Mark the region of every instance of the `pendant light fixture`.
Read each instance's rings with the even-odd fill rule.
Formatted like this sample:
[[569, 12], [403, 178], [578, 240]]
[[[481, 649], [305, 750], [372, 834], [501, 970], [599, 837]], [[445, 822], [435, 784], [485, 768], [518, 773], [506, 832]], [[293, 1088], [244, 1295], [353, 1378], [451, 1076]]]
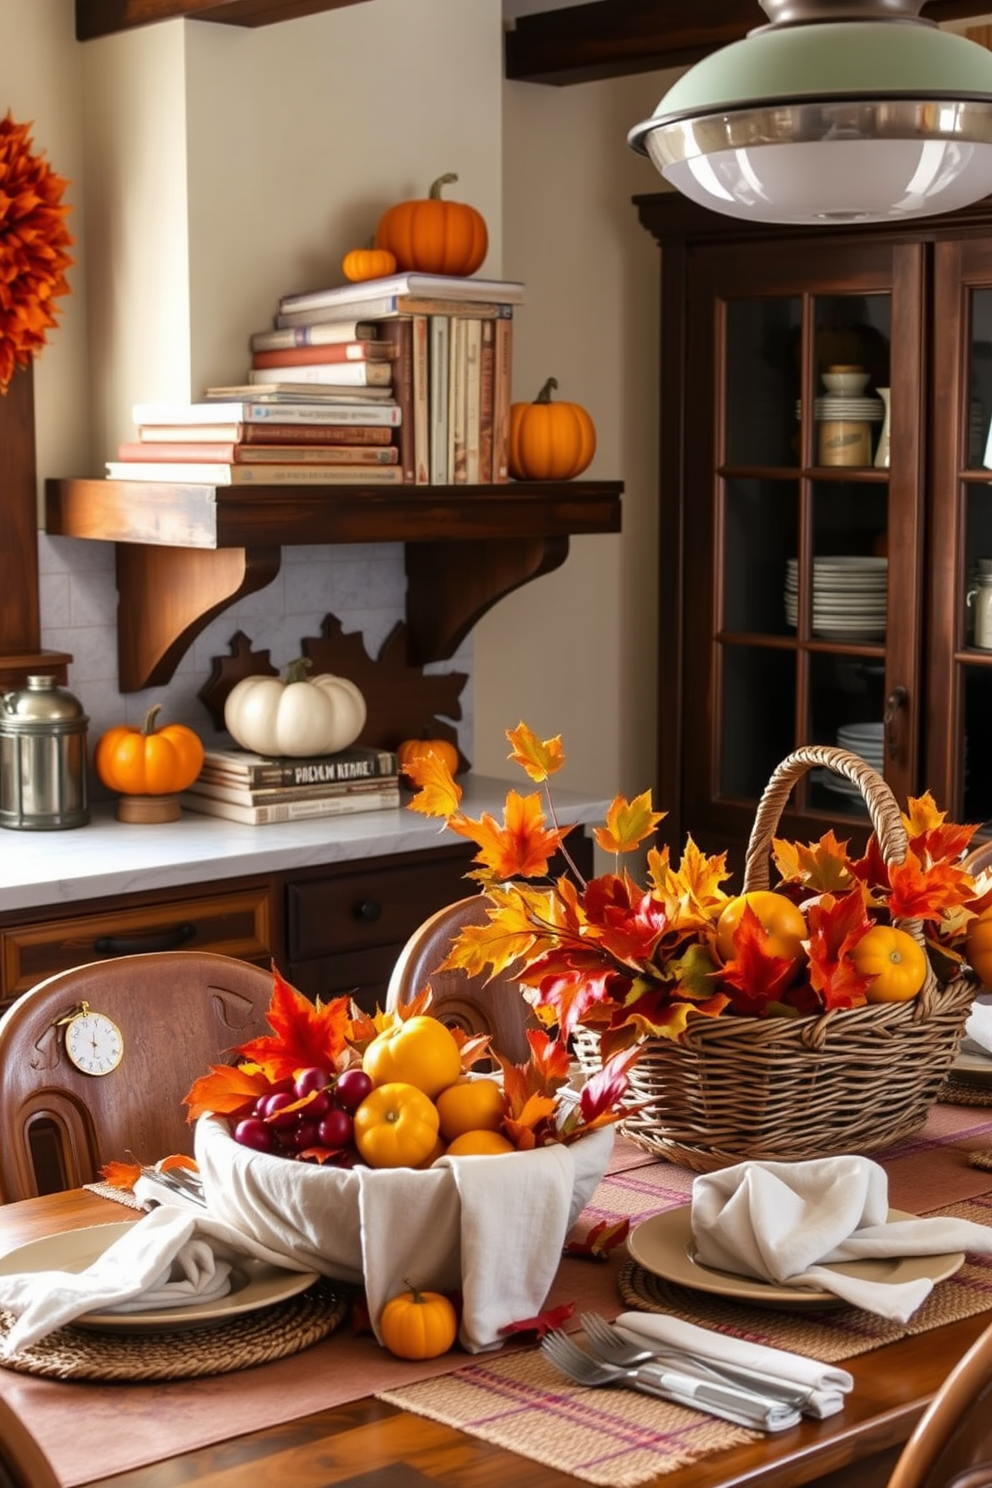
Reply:
[[768, 222], [822, 224], [894, 220], [949, 212], [992, 192], [992, 52], [919, 16], [923, 0], [759, 0], [770, 22], [708, 57], [685, 73], [662, 99], [652, 117], [629, 131], [628, 144], [650, 158], [669, 184], [698, 203], [721, 213]]

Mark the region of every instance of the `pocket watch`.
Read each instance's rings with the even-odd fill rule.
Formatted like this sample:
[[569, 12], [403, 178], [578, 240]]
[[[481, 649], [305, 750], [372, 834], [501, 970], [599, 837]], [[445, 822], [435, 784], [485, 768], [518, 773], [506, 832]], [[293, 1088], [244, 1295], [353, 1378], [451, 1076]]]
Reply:
[[107, 1015], [93, 1011], [85, 1001], [58, 1022], [63, 1026], [66, 1054], [73, 1065], [83, 1073], [96, 1076], [108, 1075], [119, 1065], [123, 1056], [123, 1036], [120, 1029]]

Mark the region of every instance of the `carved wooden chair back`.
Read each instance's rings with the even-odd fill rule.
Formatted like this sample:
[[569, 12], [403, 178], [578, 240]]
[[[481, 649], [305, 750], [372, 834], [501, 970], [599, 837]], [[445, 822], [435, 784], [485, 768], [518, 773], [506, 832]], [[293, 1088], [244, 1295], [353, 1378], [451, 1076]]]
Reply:
[[[267, 1030], [266, 1015], [272, 992], [272, 972], [234, 958], [207, 952], [170, 951], [138, 954], [76, 967], [49, 977], [21, 997], [0, 1020], [0, 1194], [4, 1202], [94, 1182], [103, 1164], [114, 1159], [151, 1163], [171, 1153], [192, 1151], [192, 1134], [183, 1100], [194, 1080], [214, 1063], [227, 1063], [230, 1049]], [[66, 1051], [65, 1020], [84, 1003], [110, 1018], [122, 1032], [123, 1056], [115, 1069], [102, 1075], [84, 1073], [71, 1062]]]
[[513, 1062], [525, 1062], [529, 1053], [525, 1030], [538, 1026], [529, 1011], [517, 982], [501, 976], [488, 982], [485, 975], [472, 977], [460, 969], [438, 971], [459, 932], [466, 926], [484, 924], [487, 919], [487, 900], [483, 894], [474, 894], [446, 906], [424, 921], [408, 940], [394, 966], [387, 991], [386, 1008], [410, 1003], [429, 982], [434, 992], [433, 1009], [442, 1020], [468, 1032], [490, 1034], [493, 1048]]
[[41, 1446], [9, 1404], [0, 1398], [0, 1488], [59, 1488], [60, 1481]]
[[992, 1488], [992, 1326], [988, 1327], [950, 1372], [910, 1436], [888, 1480], [887, 1488]]

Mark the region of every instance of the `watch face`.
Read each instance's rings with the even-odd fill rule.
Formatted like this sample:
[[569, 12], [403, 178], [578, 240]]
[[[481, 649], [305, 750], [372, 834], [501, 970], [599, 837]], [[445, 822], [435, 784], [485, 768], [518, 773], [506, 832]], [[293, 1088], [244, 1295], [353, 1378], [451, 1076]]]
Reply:
[[104, 1014], [87, 1011], [73, 1018], [66, 1026], [65, 1037], [66, 1051], [73, 1064], [82, 1072], [93, 1075], [105, 1075], [115, 1069], [120, 1062], [123, 1054], [123, 1037], [117, 1025]]

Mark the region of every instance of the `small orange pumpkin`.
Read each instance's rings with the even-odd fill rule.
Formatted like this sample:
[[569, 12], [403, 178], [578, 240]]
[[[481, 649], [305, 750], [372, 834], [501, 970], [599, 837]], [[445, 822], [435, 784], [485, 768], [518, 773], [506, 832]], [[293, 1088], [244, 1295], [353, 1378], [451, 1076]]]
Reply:
[[388, 250], [371, 245], [364, 248], [351, 249], [344, 257], [341, 270], [349, 281], [358, 282], [389, 276], [396, 272], [397, 266], [395, 256]]
[[383, 213], [376, 230], [376, 246], [392, 252], [399, 270], [461, 276], [471, 275], [484, 261], [488, 248], [488, 235], [484, 219], [475, 208], [467, 204], [441, 199], [441, 188], [458, 180], [457, 174], [447, 173], [433, 182], [427, 198], [404, 201], [389, 208]]
[[185, 790], [201, 772], [204, 756], [204, 748], [199, 736], [183, 724], [171, 724], [159, 729], [154, 725], [161, 706], [157, 704], [148, 709], [140, 729], [124, 725], [113, 726], [103, 734], [95, 747], [94, 764], [101, 782], [110, 789], [126, 795], [166, 795]]
[[429, 1359], [447, 1352], [454, 1345], [458, 1328], [457, 1315], [451, 1301], [441, 1293], [421, 1290], [406, 1281], [407, 1291], [399, 1294], [386, 1303], [379, 1320], [379, 1333], [386, 1348], [397, 1357], [413, 1360]]
[[551, 403], [551, 392], [559, 386], [554, 377], [547, 380], [533, 403], [514, 403], [510, 408], [509, 473], [516, 480], [567, 480], [576, 476], [589, 465], [596, 451], [596, 431], [592, 420], [586, 409], [572, 402]]
[[445, 739], [423, 737], [418, 739], [409, 739], [402, 742], [397, 749], [397, 756], [400, 774], [405, 777], [406, 767], [410, 764], [431, 756], [436, 756], [446, 765], [453, 776], [459, 767], [459, 754], [455, 745]]
[[966, 953], [969, 962], [985, 989], [992, 988], [992, 909], [986, 909], [972, 922], [968, 933]]

